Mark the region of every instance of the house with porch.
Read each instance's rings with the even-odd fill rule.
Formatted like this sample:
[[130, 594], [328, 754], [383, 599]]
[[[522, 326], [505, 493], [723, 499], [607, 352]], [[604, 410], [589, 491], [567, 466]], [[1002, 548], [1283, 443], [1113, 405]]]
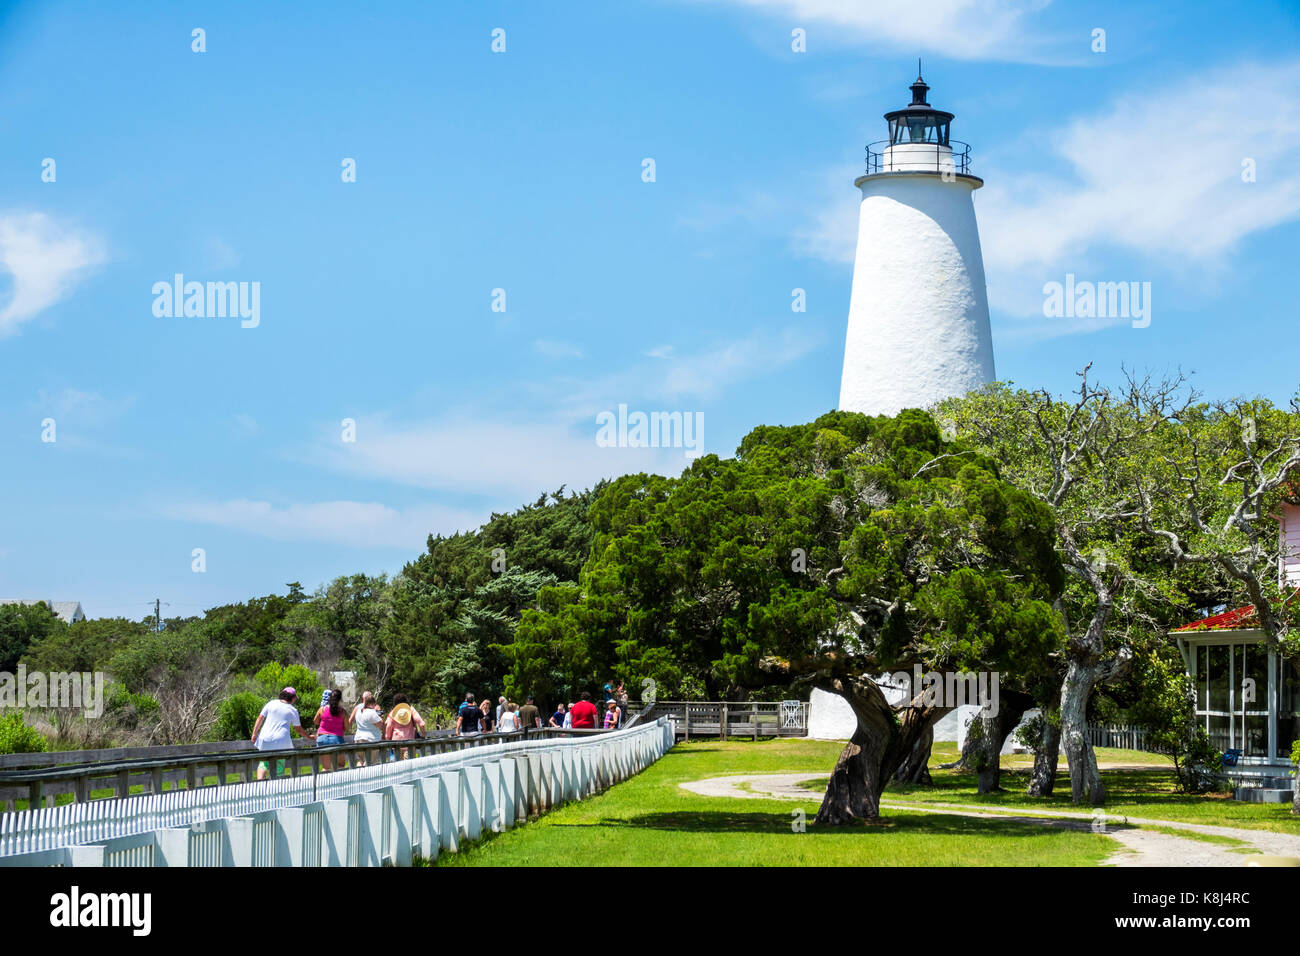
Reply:
[[[1195, 686], [1195, 716], [1208, 734], [1213, 747], [1225, 753], [1224, 770], [1238, 786], [1238, 799], [1285, 802], [1292, 799], [1291, 748], [1300, 734], [1300, 659], [1285, 659], [1268, 650], [1253, 604], [1195, 620], [1172, 631]], [[1283, 544], [1279, 575], [1283, 583], [1300, 588], [1300, 507], [1286, 504], [1279, 519]]]

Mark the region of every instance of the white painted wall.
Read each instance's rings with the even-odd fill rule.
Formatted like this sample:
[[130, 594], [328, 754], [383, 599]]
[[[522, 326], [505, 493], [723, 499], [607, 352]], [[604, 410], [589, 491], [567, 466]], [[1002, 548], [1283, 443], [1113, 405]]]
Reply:
[[818, 739], [831, 739], [848, 740], [856, 728], [856, 718], [849, 704], [840, 695], [813, 688], [810, 696], [807, 737]]
[[901, 173], [860, 179], [862, 197], [839, 408], [871, 414], [894, 414], [906, 407], [924, 407], [949, 396], [962, 394], [995, 378], [984, 271], [972, 196], [977, 181], [959, 177], [950, 183], [935, 175]]
[[1282, 583], [1300, 586], [1300, 506], [1284, 504], [1280, 518], [1282, 535], [1285, 546], [1282, 557]]
[[881, 160], [881, 171], [923, 171], [927, 172], [942, 171], [955, 172], [956, 168], [951, 147], [936, 144], [900, 143], [889, 147], [884, 150]]
[[[847, 740], [856, 728], [856, 719], [849, 704], [839, 695], [814, 689], [810, 697], [808, 724], [808, 738]], [[959, 753], [965, 741], [970, 723], [981, 708], [977, 705], [963, 705], [951, 711], [934, 724], [934, 741], [956, 741]], [[1028, 749], [1017, 743], [1013, 734], [1004, 744], [1002, 753], [1025, 753]], [[1018, 727], [1040, 713], [1037, 708], [1026, 713]], [[886, 691], [886, 697], [893, 703], [900, 703], [902, 695]]]

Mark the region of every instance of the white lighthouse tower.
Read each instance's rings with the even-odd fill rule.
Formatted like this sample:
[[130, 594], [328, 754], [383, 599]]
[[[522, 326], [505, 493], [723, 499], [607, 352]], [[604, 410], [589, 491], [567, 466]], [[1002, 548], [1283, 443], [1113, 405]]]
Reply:
[[994, 365], [983, 263], [972, 197], [984, 180], [969, 174], [969, 146], [949, 138], [953, 114], [930, 107], [926, 98], [929, 87], [919, 75], [911, 87], [912, 101], [906, 108], [886, 113], [889, 140], [867, 146], [867, 174], [855, 180], [862, 197], [839, 406], [843, 410], [892, 415], [907, 407], [923, 407], [995, 380]]

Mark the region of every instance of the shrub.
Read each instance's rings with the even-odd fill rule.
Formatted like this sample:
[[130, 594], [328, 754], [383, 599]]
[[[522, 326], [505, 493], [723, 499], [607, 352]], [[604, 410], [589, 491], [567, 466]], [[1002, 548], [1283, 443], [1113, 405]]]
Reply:
[[38, 732], [25, 724], [20, 714], [16, 712], [0, 715], [0, 754], [47, 752], [48, 748], [47, 740]]
[[1216, 788], [1220, 784], [1219, 772], [1222, 767], [1223, 754], [1211, 745], [1207, 731], [1202, 727], [1188, 724], [1181, 736], [1171, 736], [1170, 741], [1172, 747], [1175, 769], [1181, 789], [1186, 793], [1199, 793]]
[[293, 686], [298, 695], [297, 706], [304, 727], [310, 725], [313, 717], [321, 702], [322, 686], [315, 671], [301, 665], [282, 666], [276, 661], [263, 666], [254, 678], [261, 687], [263, 698], [258, 705], [258, 712], [268, 700], [277, 698], [284, 687]]
[[417, 706], [417, 710], [424, 719], [429, 730], [440, 729], [449, 729], [455, 727], [456, 711], [455, 709], [437, 704], [423, 706]]
[[257, 718], [267, 699], [261, 695], [253, 692], [241, 692], [226, 698], [219, 704], [214, 732], [219, 740], [231, 741], [236, 740], [246, 740], [250, 738]]
[[138, 693], [128, 690], [124, 684], [114, 683], [109, 685], [106, 695], [106, 713], [111, 714], [126, 730], [137, 730], [151, 724], [157, 720], [160, 708], [159, 700], [147, 693]]

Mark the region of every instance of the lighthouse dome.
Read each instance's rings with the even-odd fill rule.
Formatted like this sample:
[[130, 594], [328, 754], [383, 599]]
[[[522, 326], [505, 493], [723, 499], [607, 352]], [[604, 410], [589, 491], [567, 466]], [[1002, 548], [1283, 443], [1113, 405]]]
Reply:
[[927, 83], [918, 75], [908, 107], [885, 114], [890, 140], [868, 147], [868, 172], [854, 181], [862, 192], [839, 408], [871, 414], [895, 414], [903, 408], [925, 408], [949, 396], [960, 395], [996, 379], [983, 263], [972, 196], [984, 181], [968, 173], [970, 148], [949, 138], [953, 114], [929, 105]]
[[911, 101], [906, 107], [883, 114], [888, 130], [888, 139], [870, 144], [867, 148], [868, 157], [867, 174], [903, 172], [929, 172], [943, 174], [969, 174], [970, 152], [968, 144], [952, 140], [950, 134], [954, 113], [932, 107], [927, 98], [930, 88], [920, 74], [918, 62], [918, 78], [910, 85]]

